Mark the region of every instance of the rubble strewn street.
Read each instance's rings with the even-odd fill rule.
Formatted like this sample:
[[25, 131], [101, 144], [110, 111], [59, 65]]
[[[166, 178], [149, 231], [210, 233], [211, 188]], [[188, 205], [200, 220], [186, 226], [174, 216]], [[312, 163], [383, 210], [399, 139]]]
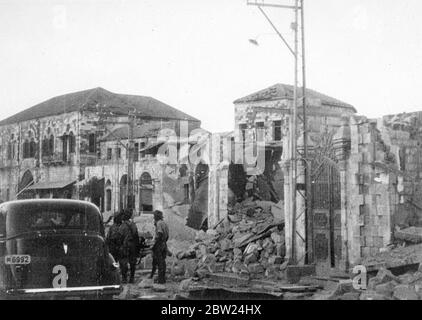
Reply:
[[[422, 300], [422, 37], [421, 0], [393, 1], [382, 7], [359, 0], [341, 1], [273, 0], [211, 1], [92, 1], [89, 5], [74, 1], [44, 0], [41, 6], [20, 6], [12, 0], [1, 0], [0, 37], [4, 51], [0, 50], [0, 174], [0, 300], [64, 299], [131, 300], [219, 300], [224, 314], [227, 300]], [[173, 306], [169, 302], [160, 315], [193, 316], [195, 308]]]
[[333, 270], [327, 274], [319, 274], [313, 269], [290, 266], [285, 256], [284, 220], [274, 220], [273, 212], [283, 208], [282, 202], [276, 203], [269, 201], [253, 200], [249, 198], [232, 206], [227, 218], [223, 220], [213, 229], [198, 231], [188, 247], [187, 240], [173, 243], [172, 248], [185, 247], [168, 258], [168, 283], [164, 286], [155, 284], [153, 280], [148, 278], [149, 269], [138, 269], [137, 274], [137, 284], [126, 285], [127, 289], [118, 299], [199, 299], [225, 296], [229, 298], [268, 299], [353, 300], [422, 300], [422, 244], [414, 244], [420, 228], [406, 228], [402, 231], [406, 234], [412, 233], [412, 237], [397, 237], [396, 242], [383, 250], [378, 255], [362, 260], [359, 264], [365, 266], [368, 273], [366, 281], [367, 288], [357, 289], [352, 285], [356, 274]]

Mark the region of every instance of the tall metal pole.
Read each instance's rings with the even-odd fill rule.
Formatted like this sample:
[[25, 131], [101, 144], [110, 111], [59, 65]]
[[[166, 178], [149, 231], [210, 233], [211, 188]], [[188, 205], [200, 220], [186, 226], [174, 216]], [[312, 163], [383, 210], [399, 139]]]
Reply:
[[292, 229], [292, 239], [291, 262], [296, 263], [297, 262], [296, 243], [296, 215], [296, 205], [297, 165], [296, 161], [297, 141], [297, 126], [296, 128], [297, 120], [298, 92], [298, 31], [299, 11], [298, 7], [299, 5], [298, 0], [295, 0], [295, 7], [294, 12], [295, 16], [294, 31], [294, 50], [295, 54], [294, 71], [295, 72], [294, 79], [294, 92], [293, 103], [290, 115], [290, 140], [291, 144], [290, 153], [290, 192], [291, 197], [290, 201]]
[[133, 137], [134, 133], [135, 117], [132, 113], [129, 113], [129, 120], [128, 127], [129, 125], [128, 140], [128, 146], [127, 150], [128, 154], [128, 159], [127, 182], [127, 208], [133, 215], [134, 203], [134, 188], [133, 184], [134, 178], [133, 180], [134, 164], [134, 141]]
[[304, 4], [305, 0], [301, 0], [301, 28], [302, 50], [302, 80], [303, 112], [302, 116], [303, 120], [303, 131], [304, 149], [303, 154], [305, 170], [304, 169], [305, 179], [305, 233], [307, 241], [306, 242], [306, 263], [313, 263], [313, 254], [314, 250], [313, 245], [313, 219], [311, 215], [311, 199], [312, 195], [311, 182], [311, 164], [308, 157], [308, 136], [307, 115], [306, 84], [306, 70], [305, 47], [305, 33]]
[[[291, 224], [290, 227], [291, 236], [290, 243], [291, 246], [290, 259], [292, 263], [297, 263], [298, 260], [296, 247], [297, 231], [297, 221], [298, 217], [297, 210], [297, 162], [300, 158], [305, 164], [305, 232], [306, 260], [309, 261], [308, 256], [308, 249], [312, 254], [313, 250], [312, 229], [312, 219], [310, 218], [311, 194], [311, 188], [310, 169], [308, 155], [308, 145], [306, 103], [305, 47], [304, 16], [304, 0], [294, 0], [294, 5], [267, 4], [263, 2], [259, 2], [255, 1], [247, 1], [247, 5], [257, 6], [261, 12], [293, 55], [295, 60], [294, 65], [294, 85], [293, 102], [290, 108], [289, 117], [289, 145], [287, 157], [288, 176], [287, 177], [289, 193], [286, 201], [289, 201], [288, 207]], [[294, 31], [294, 44], [293, 49], [288, 43], [261, 7], [274, 7], [294, 10], [295, 21], [292, 26]], [[297, 152], [297, 124], [298, 116], [297, 111], [299, 103], [298, 99], [299, 67], [299, 10], [301, 10], [301, 21], [302, 55], [303, 103], [303, 126], [304, 150], [303, 155], [299, 158]], [[309, 235], [311, 239], [308, 239]]]

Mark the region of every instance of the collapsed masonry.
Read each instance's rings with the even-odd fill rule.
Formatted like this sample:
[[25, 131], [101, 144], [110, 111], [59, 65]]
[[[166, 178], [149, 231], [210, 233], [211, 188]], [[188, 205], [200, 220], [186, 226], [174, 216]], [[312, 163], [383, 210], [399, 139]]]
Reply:
[[[347, 270], [367, 257], [376, 256], [395, 241], [394, 232], [401, 229], [421, 226], [422, 222], [422, 129], [422, 112], [383, 117], [375, 120], [355, 115], [352, 108], [324, 96], [309, 100], [309, 144], [312, 161], [311, 173], [312, 181], [312, 202], [310, 215], [313, 223], [313, 230], [308, 229], [304, 214], [298, 219], [297, 230], [300, 235], [296, 240], [296, 250], [298, 257], [302, 257], [298, 264], [305, 264], [306, 254], [310, 257], [308, 263], [315, 263], [320, 270], [335, 268]], [[210, 166], [208, 198], [208, 226], [213, 228], [230, 216], [233, 199], [244, 201], [249, 187], [248, 182], [265, 181], [263, 189], [268, 188], [269, 201], [283, 200], [288, 189], [284, 177], [288, 174], [286, 165], [288, 109], [290, 100], [280, 93], [281, 89], [277, 87], [270, 90], [271, 98], [257, 94], [236, 103], [236, 123], [243, 135], [256, 134], [257, 126], [266, 130], [266, 149], [279, 150], [278, 160], [265, 161], [269, 167], [279, 166], [278, 186], [274, 189], [274, 181], [266, 181], [266, 175], [248, 175], [244, 178], [239, 167], [233, 176], [232, 163]], [[292, 239], [289, 206], [286, 202], [284, 211], [286, 258], [291, 253]], [[277, 127], [282, 117], [281, 141], [274, 141]], [[298, 163], [298, 184], [303, 183], [303, 166]], [[304, 209], [304, 200], [297, 196], [297, 207], [299, 212]], [[298, 138], [298, 146], [304, 145], [302, 139]], [[300, 127], [298, 137], [302, 135]]]
[[211, 273], [221, 273], [225, 272], [256, 277], [264, 276], [277, 278], [285, 256], [284, 227], [284, 221], [275, 219], [274, 216], [279, 215], [283, 210], [282, 202], [278, 205], [268, 201], [255, 201], [249, 199], [235, 205], [231, 210], [230, 215], [214, 228], [206, 232], [202, 231], [198, 233], [195, 243], [186, 251], [177, 252], [177, 258], [181, 260], [186, 259], [195, 259], [196, 264], [195, 273], [202, 276]]

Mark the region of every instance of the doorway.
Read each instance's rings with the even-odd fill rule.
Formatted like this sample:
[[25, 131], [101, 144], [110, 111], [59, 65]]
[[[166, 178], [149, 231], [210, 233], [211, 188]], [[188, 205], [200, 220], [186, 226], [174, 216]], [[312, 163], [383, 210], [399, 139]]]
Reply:
[[314, 251], [314, 258], [319, 268], [324, 269], [338, 268], [342, 253], [341, 222], [341, 193], [340, 174], [336, 164], [332, 161], [325, 161], [316, 166], [315, 164], [312, 171], [312, 207], [313, 229]]

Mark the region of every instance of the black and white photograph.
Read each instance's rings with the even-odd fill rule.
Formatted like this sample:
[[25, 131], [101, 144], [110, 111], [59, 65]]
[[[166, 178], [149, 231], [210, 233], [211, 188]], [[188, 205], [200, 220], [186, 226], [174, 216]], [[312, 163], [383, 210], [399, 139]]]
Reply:
[[422, 300], [422, 1], [413, 0], [0, 0], [0, 300], [127, 300], [153, 309], [154, 317], [173, 316], [177, 318], [247, 316], [263, 318], [269, 314], [265, 303], [286, 301], [393, 300]]

